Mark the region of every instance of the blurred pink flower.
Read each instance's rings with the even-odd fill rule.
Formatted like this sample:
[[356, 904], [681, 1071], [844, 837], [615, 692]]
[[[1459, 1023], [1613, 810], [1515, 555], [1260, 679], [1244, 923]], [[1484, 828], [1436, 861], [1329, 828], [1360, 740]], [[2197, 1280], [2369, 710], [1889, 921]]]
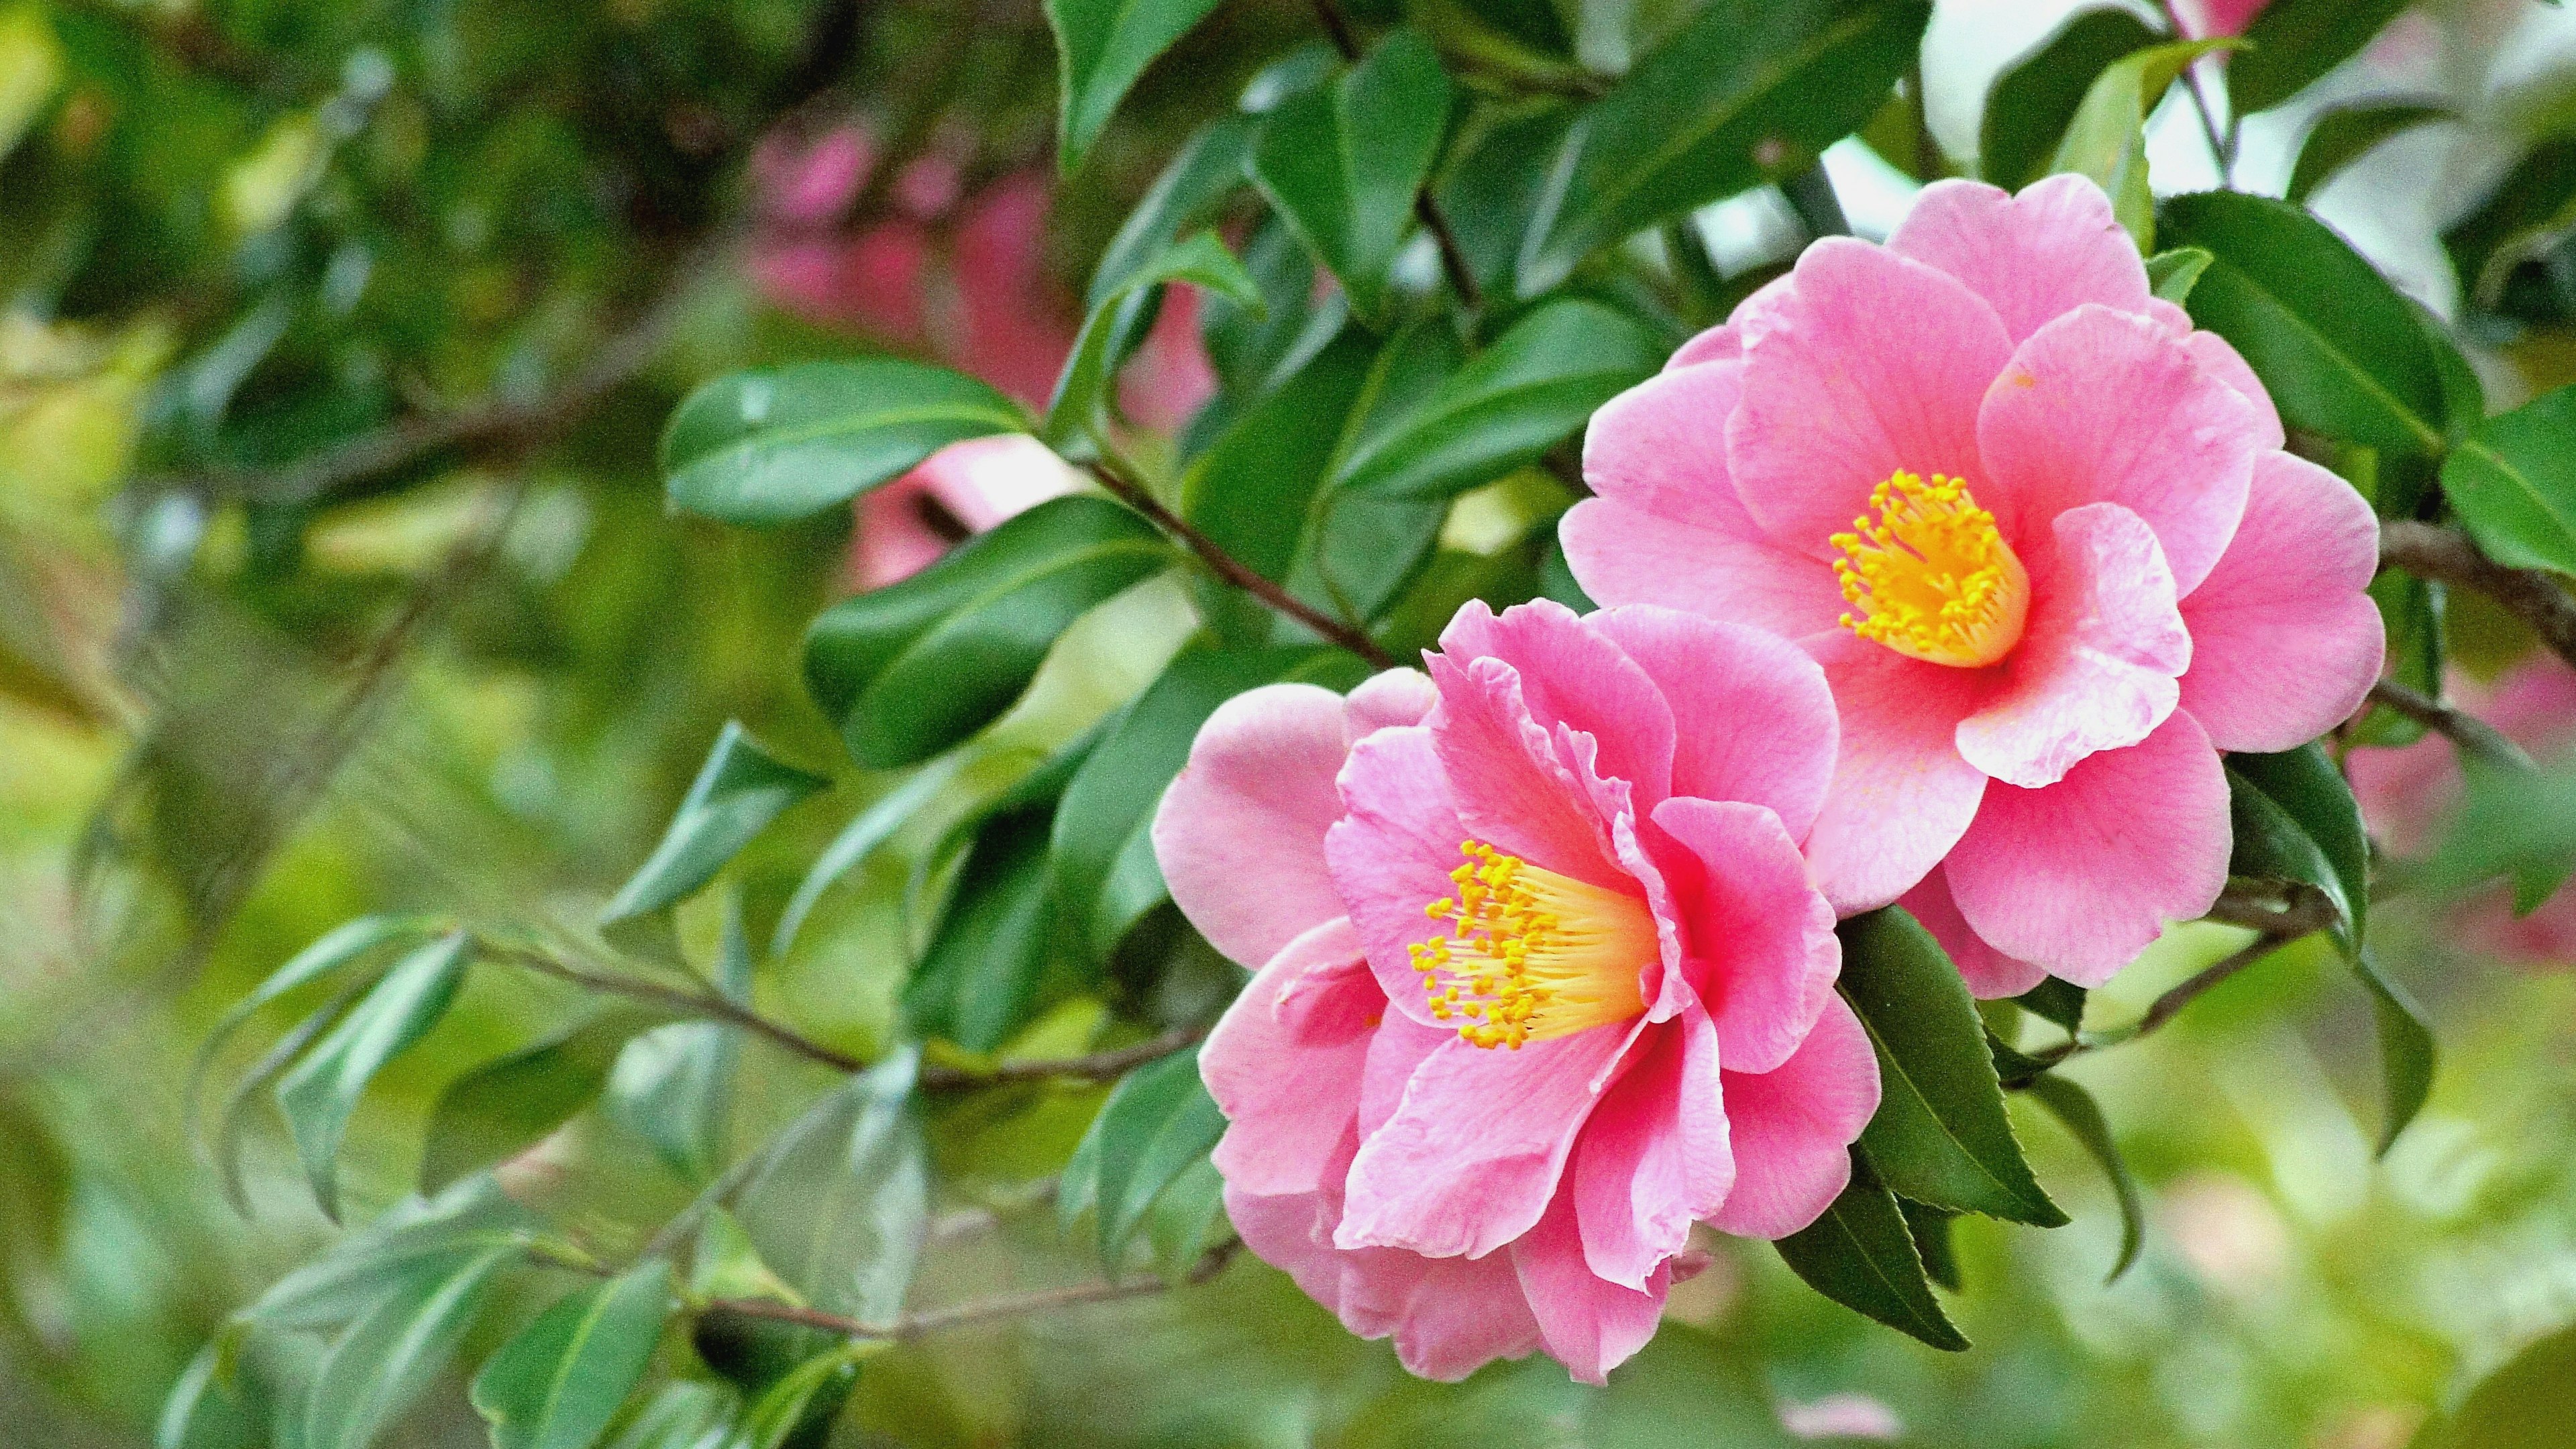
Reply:
[[2382, 625], [2365, 592], [2378, 554], [2372, 512], [2342, 479], [2284, 451], [2282, 424], [2253, 372], [2228, 344], [2149, 291], [2141, 259], [2094, 182], [2061, 174], [2018, 195], [1963, 180], [1929, 186], [1885, 247], [1831, 237], [1592, 420], [1584, 466], [1596, 493], [1563, 520], [1564, 551], [1583, 587], [1604, 604], [1653, 603], [1750, 623], [1797, 641], [1825, 666], [1843, 730], [1834, 789], [1805, 848], [1826, 894], [1846, 913], [1901, 900], [1949, 948], [1978, 996], [2016, 995], [2050, 972], [2087, 986], [2108, 979], [2173, 920], [2199, 916], [2223, 887], [2231, 837], [2220, 750], [2284, 750], [2313, 738], [2356, 708], [2381, 665]]
[[[2454, 747], [2444, 736], [2429, 733], [2413, 745], [2395, 749], [2355, 747], [2344, 762], [2366, 822], [2386, 848], [2397, 855], [2419, 855], [2431, 848], [2442, 821], [2462, 795], [2463, 783]], [[2455, 673], [2447, 689], [2450, 702], [2488, 722], [2536, 758], [2545, 761], [2576, 748], [2576, 670], [2545, 651], [2515, 666], [2490, 687]], [[2563, 890], [2525, 918], [2512, 915], [2510, 891], [2501, 885], [2459, 906], [2455, 919], [2465, 940], [2477, 948], [2521, 964], [2576, 965], [2576, 890]]]
[[1846, 1438], [1894, 1440], [1904, 1435], [1902, 1423], [1892, 1409], [1877, 1399], [1854, 1393], [1832, 1394], [1811, 1402], [1784, 1401], [1777, 1407], [1781, 1427], [1792, 1436], [1805, 1439]]
[[2272, 0], [2174, 0], [2173, 12], [2185, 35], [2195, 39], [2240, 36], [2255, 18], [2267, 8]]
[[1086, 479], [1043, 444], [1022, 433], [971, 439], [938, 451], [909, 473], [860, 497], [859, 528], [849, 555], [849, 583], [859, 591], [883, 587], [925, 568], [963, 537], [982, 532], [1039, 503], [1080, 490]]
[[[1365, 1337], [1392, 1336], [1410, 1371], [1443, 1380], [1543, 1344], [1577, 1379], [1597, 1383], [1652, 1335], [1696, 1218], [1742, 1236], [1779, 1237], [1809, 1224], [1847, 1183], [1851, 1143], [1879, 1100], [1875, 1059], [1856, 1018], [1832, 989], [1841, 964], [1830, 906], [1810, 887], [1797, 845], [1823, 800], [1835, 731], [1822, 671], [1792, 646], [1754, 631], [1650, 607], [1578, 616], [1546, 601], [1495, 614], [1471, 601], [1450, 624], [1424, 674], [1390, 670], [1344, 698], [1310, 685], [1270, 685], [1230, 700], [1207, 721], [1157, 813], [1151, 838], [1176, 903], [1221, 952], [1258, 970], [1202, 1049], [1201, 1072], [1230, 1125], [1215, 1152], [1230, 1217], [1249, 1245]], [[1726, 719], [1723, 733], [1677, 726]]]

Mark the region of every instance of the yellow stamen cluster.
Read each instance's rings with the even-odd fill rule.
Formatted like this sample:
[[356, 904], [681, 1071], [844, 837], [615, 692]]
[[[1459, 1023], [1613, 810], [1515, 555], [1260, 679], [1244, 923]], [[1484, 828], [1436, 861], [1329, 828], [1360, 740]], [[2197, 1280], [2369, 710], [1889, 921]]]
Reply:
[[1982, 667], [2002, 659], [2022, 636], [2031, 592], [2025, 567], [2001, 536], [1993, 514], [1977, 506], [1963, 482], [1936, 474], [1927, 486], [1919, 476], [1900, 470], [1872, 490], [1869, 513], [1854, 520], [1854, 532], [1832, 534], [1829, 541], [1847, 556], [1832, 563], [1844, 597], [1856, 610], [1841, 617], [1840, 624], [1903, 655], [1952, 667]]
[[1426, 914], [1452, 930], [1409, 948], [1435, 1020], [1459, 1022], [1460, 1037], [1481, 1048], [1509, 1048], [1631, 1018], [1643, 1011], [1639, 973], [1660, 951], [1655, 923], [1643, 900], [1559, 875], [1472, 839], [1460, 843], [1465, 861], [1450, 874], [1458, 893], [1429, 903]]

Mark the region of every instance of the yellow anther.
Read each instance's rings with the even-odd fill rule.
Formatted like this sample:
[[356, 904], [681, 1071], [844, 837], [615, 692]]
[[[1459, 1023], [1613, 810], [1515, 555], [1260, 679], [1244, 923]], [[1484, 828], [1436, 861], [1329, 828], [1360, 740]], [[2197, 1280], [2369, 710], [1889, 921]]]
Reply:
[[1842, 625], [1903, 655], [1951, 667], [1983, 667], [2002, 659], [2021, 638], [2031, 593], [2026, 569], [1999, 532], [1993, 514], [1977, 506], [1965, 483], [1936, 474], [1928, 485], [1915, 474], [1899, 471], [1872, 490], [1869, 514], [1854, 520], [1854, 532], [1830, 535], [1830, 542], [1846, 556], [1833, 564], [1844, 597], [1856, 610], [1841, 617]]
[[1427, 1005], [1436, 1021], [1464, 1018], [1459, 1035], [1476, 1046], [1509, 1048], [1633, 1018], [1645, 1009], [1639, 990], [1639, 973], [1660, 951], [1654, 919], [1641, 899], [1556, 874], [1471, 839], [1460, 844], [1466, 862], [1452, 873], [1460, 895], [1431, 903], [1426, 914], [1450, 924], [1450, 932], [1410, 947], [1410, 963], [1422, 976]]

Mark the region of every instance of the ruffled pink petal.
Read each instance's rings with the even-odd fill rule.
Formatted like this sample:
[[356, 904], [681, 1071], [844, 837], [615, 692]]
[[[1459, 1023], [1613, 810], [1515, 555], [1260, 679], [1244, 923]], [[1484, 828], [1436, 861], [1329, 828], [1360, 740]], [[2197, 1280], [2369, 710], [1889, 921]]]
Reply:
[[1960, 756], [1954, 738], [1958, 722], [1979, 709], [1996, 684], [1991, 671], [1955, 669], [1911, 659], [1842, 631], [1806, 642], [1823, 667], [1839, 708], [1840, 732], [1835, 777], [1804, 847], [1816, 884], [1838, 911], [1846, 915], [1888, 904], [1912, 886], [1950, 850], [1975, 814], [1988, 777]]
[[1393, 1337], [1398, 1359], [1414, 1376], [1438, 1382], [1458, 1382], [1493, 1360], [1524, 1357], [1541, 1343], [1542, 1334], [1508, 1255], [1498, 1254], [1481, 1259], [1429, 1259]]
[[1773, 634], [1665, 608], [1632, 605], [1605, 610], [1586, 621], [1613, 642], [1655, 683], [1675, 719], [1691, 726], [1680, 731], [1671, 771], [1673, 795], [1761, 804], [1778, 816], [1792, 838], [1803, 838], [1821, 808], [1832, 773], [1840, 728], [1823, 670], [1803, 651]]
[[1460, 1037], [1455, 1024], [1426, 1024], [1400, 1013], [1387, 1017], [1369, 1044], [1359, 1086], [1357, 1129], [1362, 1140], [1372, 1136], [1394, 1116], [1414, 1073], [1433, 1052]]
[[1379, 672], [1355, 688], [1346, 699], [1345, 740], [1351, 745], [1379, 729], [1420, 724], [1437, 701], [1437, 693], [1428, 676], [1416, 669], [1396, 668]]
[[1344, 1216], [1334, 1239], [1340, 1247], [1393, 1246], [1432, 1256], [1483, 1256], [1528, 1231], [1552, 1196], [1577, 1131], [1598, 1100], [1629, 1031], [1625, 1027], [1604, 1026], [1511, 1049], [1484, 1048], [1455, 1037], [1436, 1048], [1415, 1071], [1393, 1116], [1363, 1142], [1349, 1175]]
[[2143, 314], [2151, 291], [2137, 248], [2120, 225], [2101, 186], [2078, 174], [2059, 174], [2035, 182], [2015, 196], [1987, 184], [1956, 179], [1936, 181], [1921, 193], [1888, 242], [1888, 250], [1938, 268], [1961, 281], [1994, 308], [2013, 342], [2020, 343], [2056, 317], [2088, 302]]
[[1470, 834], [1535, 865], [1608, 888], [1627, 889], [1629, 877], [1618, 866], [1604, 825], [1583, 783], [1558, 752], [1550, 731], [1532, 716], [1519, 672], [1503, 660], [1434, 654], [1428, 661], [1441, 701], [1425, 721], [1458, 818]]
[[2167, 923], [2203, 915], [2224, 887], [2230, 844], [2228, 791], [2219, 759], [2206, 734], [2189, 713], [2179, 710], [2141, 744], [2091, 755], [2054, 786], [2029, 791], [1998, 783], [1989, 789], [1974, 823], [1944, 865], [1961, 916], [1981, 937], [2008, 956], [2041, 964], [2054, 974], [2089, 988], [2106, 981], [2157, 937]]
[[1847, 607], [1828, 565], [1808, 552], [1794, 551], [1770, 541], [1683, 524], [1605, 497], [1581, 500], [1560, 520], [1559, 534], [1570, 569], [1589, 596], [1605, 606], [1652, 605], [1738, 622], [1792, 639], [1835, 628]]
[[2098, 502], [2057, 515], [2053, 556], [2038, 562], [2029, 629], [2003, 668], [2009, 682], [1984, 708], [1961, 722], [1955, 735], [1960, 754], [1998, 780], [2026, 788], [2045, 787], [2095, 751], [2125, 747], [2143, 739], [2173, 711], [2181, 691], [2177, 679], [2193, 658], [2193, 641], [2177, 605], [2175, 586], [2154, 533], [2139, 516], [2116, 504]]
[[2150, 298], [2147, 314], [2169, 335], [2181, 341], [2203, 367], [2247, 399], [2257, 409], [2260, 445], [2271, 449], [2284, 446], [2285, 434], [2276, 408], [2256, 373], [2230, 343], [2216, 333], [2197, 330], [2186, 310], [2160, 298]]
[[1667, 871], [1680, 906], [1695, 989], [1713, 1020], [1723, 1058], [1732, 1068], [1754, 1072], [1771, 1071], [1795, 1051], [1832, 995], [1841, 960], [1832, 907], [1809, 882], [1805, 861], [1776, 815], [1762, 805], [1677, 797], [1656, 808], [1653, 819], [1683, 850]]
[[1738, 1236], [1777, 1239], [1810, 1225], [1849, 1182], [1849, 1147], [1877, 1109], [1881, 1093], [1877, 1062], [1866, 1034], [1848, 1004], [1832, 997], [1802, 1047], [1777, 1069], [1761, 1075], [1726, 1071], [1722, 1078], [1738, 1175], [1731, 1193], [1709, 1221], [1721, 1230]]
[[1641, 1292], [1657, 1269], [1684, 1248], [1692, 1222], [1722, 1204], [1735, 1179], [1719, 1073], [1720, 1045], [1706, 1014], [1693, 1007], [1641, 1037], [1638, 1055], [1585, 1123], [1571, 1162], [1571, 1190], [1586, 1263], [1600, 1277]]
[[913, 472], [942, 504], [971, 531], [983, 532], [1039, 503], [1080, 490], [1085, 480], [1043, 443], [1028, 435], [1014, 433], [971, 439], [942, 448], [923, 461]]
[[1343, 812], [1335, 781], [1345, 753], [1343, 700], [1328, 690], [1304, 684], [1276, 684], [1250, 690], [1223, 703], [1200, 728], [1185, 766], [1163, 795], [1150, 832], [1157, 860], [1179, 909], [1221, 953], [1257, 968], [1306, 931], [1345, 912], [1324, 860], [1324, 836]]
[[[1426, 906], [1454, 893], [1450, 872], [1462, 862], [1460, 847], [1468, 832], [1449, 803], [1448, 786], [1426, 727], [1383, 728], [1354, 744], [1340, 776], [1339, 802], [1348, 814], [1330, 826], [1324, 842], [1330, 877], [1355, 926], [1380, 985], [1399, 1011], [1425, 1025], [1433, 1024], [1408, 947], [1441, 933], [1442, 927], [1426, 915]], [[1228, 883], [1239, 894], [1258, 894], [1262, 877], [1238, 875]]]
[[1315, 1191], [1324, 1180], [1329, 1163], [1355, 1119], [1374, 1018], [1384, 1015], [1386, 1000], [1362, 959], [1356, 933], [1338, 917], [1298, 938], [1254, 976], [1211, 1033], [1198, 1059], [1202, 1078], [1230, 1124], [1212, 1156], [1223, 1177], [1249, 1192], [1275, 1194]]
[[2045, 968], [2035, 963], [2016, 960], [1996, 950], [1966, 924], [1953, 899], [1944, 868], [1936, 868], [1897, 902], [1933, 935], [1958, 968], [1974, 996], [1982, 1000], [2015, 997], [2036, 987], [2048, 974]]
[[2188, 593], [2209, 572], [2236, 529], [2263, 432], [2258, 412], [2246, 399], [2200, 366], [2187, 348], [2148, 318], [2088, 305], [2047, 324], [2020, 346], [1988, 394], [1977, 426], [1985, 473], [1976, 498], [2007, 522], [2007, 537], [2018, 541], [2066, 510], [2097, 502], [2116, 502], [2143, 517], [2157, 534], [2180, 592]]
[[2322, 467], [2285, 453], [2271, 451], [2257, 460], [2244, 519], [2225, 556], [2180, 608], [2193, 640], [2192, 668], [2181, 679], [2181, 700], [2221, 750], [2269, 752], [2291, 749], [2319, 735], [2358, 709], [2381, 668], [2386, 634], [2376, 607], [2365, 592], [2378, 564], [2378, 529], [2373, 511], [2353, 488]]
[[1597, 1385], [1605, 1383], [1607, 1371], [1628, 1359], [1654, 1335], [1670, 1282], [1670, 1266], [1657, 1266], [1641, 1291], [1597, 1277], [1587, 1265], [1572, 1203], [1562, 1195], [1527, 1236], [1512, 1245], [1510, 1256], [1548, 1352], [1559, 1360], [1576, 1381]]
[[1796, 288], [1748, 342], [1740, 405], [1727, 424], [1730, 472], [1749, 513], [1779, 545], [1824, 559], [1834, 555], [1828, 536], [1849, 529], [1875, 487], [1899, 470], [1970, 478], [1978, 474], [1977, 412], [1986, 390], [2011, 355], [2011, 342], [1990, 306], [1943, 272], [1850, 238], [1828, 237], [1809, 247], [1795, 267]]
[[1481, 599], [1470, 599], [1441, 634], [1441, 653], [1450, 660], [1498, 660], [1516, 671], [1521, 703], [1535, 723], [1551, 730], [1566, 728], [1591, 736], [1596, 752], [1592, 767], [1600, 777], [1627, 782], [1638, 808], [1648, 808], [1669, 793], [1675, 733], [1674, 712], [1650, 678], [1611, 641], [1562, 605], [1546, 598], [1514, 606], [1498, 616]]

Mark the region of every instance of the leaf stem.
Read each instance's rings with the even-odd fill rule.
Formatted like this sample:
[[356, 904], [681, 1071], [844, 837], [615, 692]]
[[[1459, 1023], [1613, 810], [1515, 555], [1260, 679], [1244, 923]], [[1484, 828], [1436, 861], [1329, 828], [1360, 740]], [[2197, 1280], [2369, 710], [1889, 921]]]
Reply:
[[1150, 1039], [1129, 1046], [1066, 1058], [1042, 1058], [1005, 1062], [985, 1072], [927, 1063], [918, 1070], [917, 1085], [923, 1091], [945, 1091], [1062, 1079], [1103, 1081], [1115, 1079], [1134, 1067], [1175, 1054], [1203, 1040], [1211, 1028], [1205, 1024], [1172, 1028]]
[[2503, 566], [2488, 555], [2467, 535], [2457, 530], [2410, 520], [2392, 520], [2381, 523], [2381, 563], [2400, 568], [2421, 578], [2466, 587], [2486, 595], [2530, 626], [2544, 643], [2571, 665], [2576, 665], [2576, 599], [2547, 572]]
[[859, 1340], [905, 1341], [941, 1331], [1073, 1306], [1147, 1296], [1209, 1281], [1221, 1273], [1243, 1246], [1238, 1238], [1214, 1246], [1178, 1279], [1148, 1278], [1125, 1281], [1102, 1279], [1063, 1287], [971, 1301], [944, 1308], [904, 1314], [890, 1323], [874, 1324], [815, 1309], [760, 1299], [716, 1299], [704, 1304], [701, 1313], [724, 1313], [796, 1324]]
[[2534, 769], [2532, 759], [2519, 746], [2483, 720], [2397, 682], [2384, 679], [2374, 685], [2369, 698], [2390, 710], [2449, 738], [2465, 756], [2473, 756], [2502, 767], [2520, 770]]
[[709, 991], [688, 989], [634, 977], [597, 972], [566, 963], [541, 950], [523, 945], [485, 940], [480, 943], [481, 954], [588, 990], [658, 1005], [687, 1016], [720, 1022], [747, 1030], [802, 1058], [845, 1072], [863, 1071], [867, 1063], [809, 1038], [787, 1026]]
[[[1415, 192], [1414, 215], [1436, 242], [1447, 279], [1469, 311], [1482, 311], [1484, 304], [1483, 293], [1444, 213], [1439, 209], [1427, 182]], [[1364, 54], [1350, 21], [1336, 0], [1312, 0], [1313, 9], [1320, 25], [1345, 61], [1357, 62]]]

